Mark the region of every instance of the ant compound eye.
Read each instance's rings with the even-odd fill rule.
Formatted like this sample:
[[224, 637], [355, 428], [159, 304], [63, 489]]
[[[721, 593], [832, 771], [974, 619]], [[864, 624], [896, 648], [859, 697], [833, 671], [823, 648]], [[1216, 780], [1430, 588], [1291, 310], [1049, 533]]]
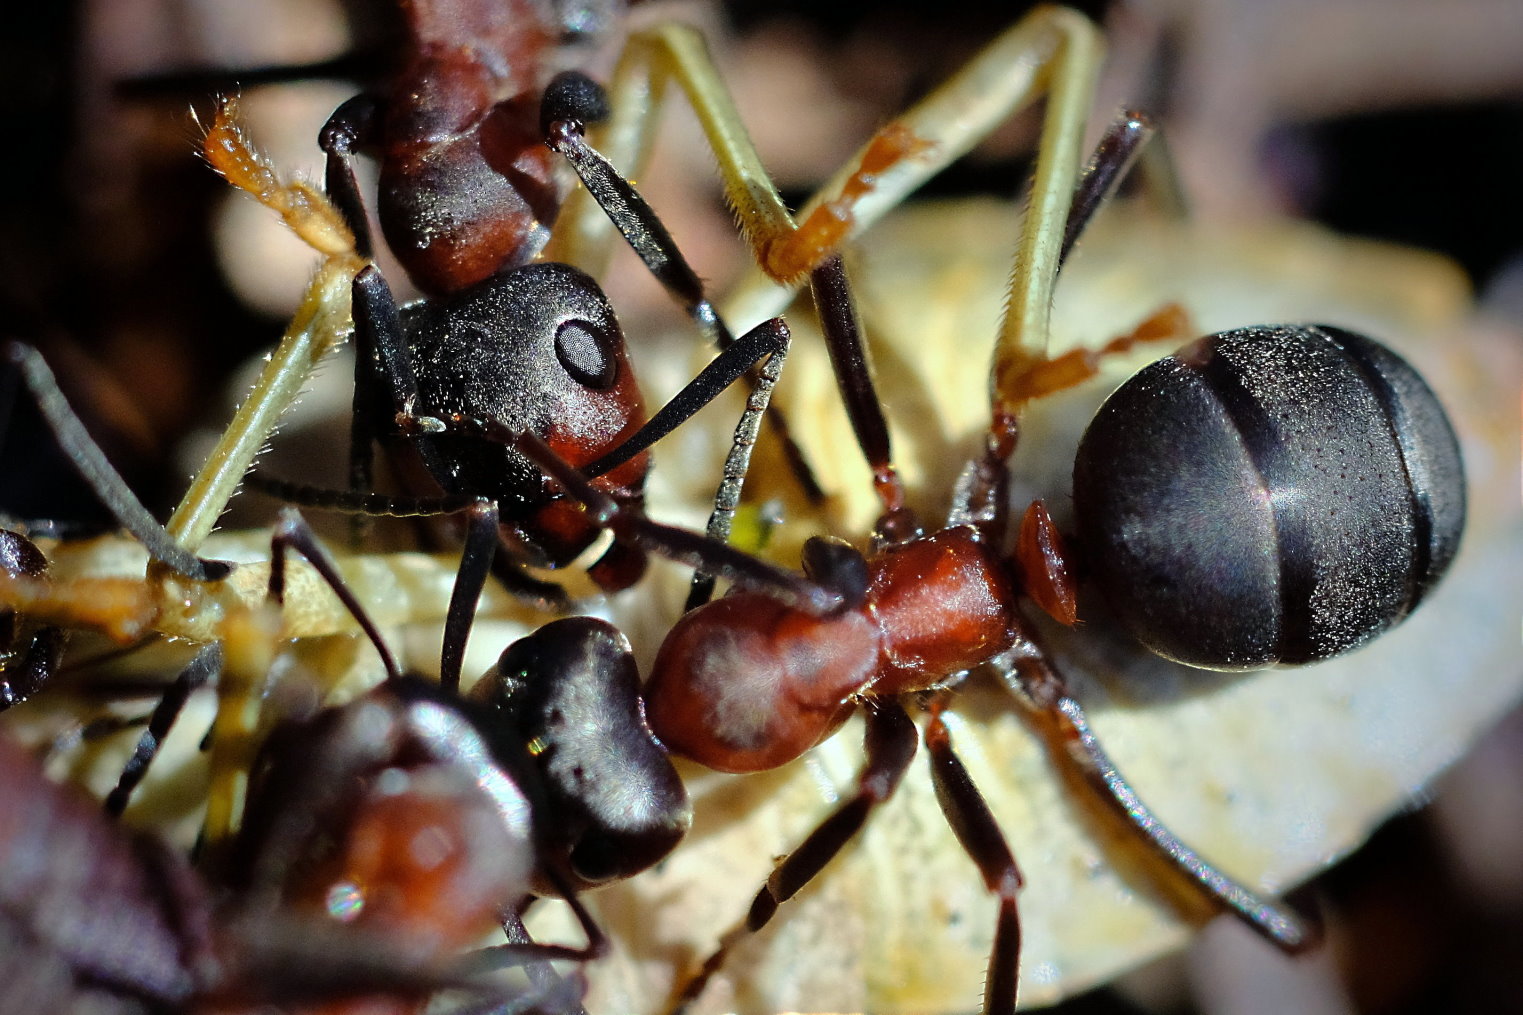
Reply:
[[600, 390], [612, 387], [618, 368], [613, 339], [607, 332], [584, 320], [572, 319], [562, 323], [556, 332], [555, 345], [558, 358], [565, 370], [579, 383], [587, 387]]

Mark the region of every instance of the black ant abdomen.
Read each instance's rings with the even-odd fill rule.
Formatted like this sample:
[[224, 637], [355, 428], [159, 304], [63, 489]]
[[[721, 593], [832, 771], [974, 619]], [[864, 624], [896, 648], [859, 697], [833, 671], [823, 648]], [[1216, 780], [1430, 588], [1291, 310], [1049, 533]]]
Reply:
[[1453, 430], [1431, 390], [1405, 361], [1369, 338], [1328, 326], [1247, 327], [1204, 338], [1143, 370], [1110, 396], [1086, 431], [1073, 468], [1076, 517], [1090, 575], [1131, 633], [1150, 649], [1176, 661], [1219, 670], [1316, 662], [1359, 646], [1410, 614], [1455, 556], [1465, 519], [1464, 471]]

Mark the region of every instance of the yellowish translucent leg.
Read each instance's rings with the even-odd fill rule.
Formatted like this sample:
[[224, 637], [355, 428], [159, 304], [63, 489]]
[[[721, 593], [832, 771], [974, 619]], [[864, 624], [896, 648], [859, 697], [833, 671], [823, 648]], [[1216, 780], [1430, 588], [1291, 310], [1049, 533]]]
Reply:
[[203, 843], [213, 854], [236, 834], [245, 805], [249, 776], [256, 756], [263, 690], [274, 661], [274, 648], [279, 642], [279, 620], [272, 612], [256, 608], [242, 610], [226, 619], [221, 632], [224, 649], [224, 668], [218, 679], [218, 705], [211, 732], [207, 805], [203, 826]]
[[[1037, 255], [1035, 266], [1056, 261], [1057, 243], [1082, 157], [1084, 129], [1104, 46], [1095, 26], [1076, 11], [1058, 7], [1037, 8], [1000, 35], [939, 88], [883, 128], [806, 203], [799, 218], [807, 222], [821, 206], [835, 205], [871, 150], [887, 134], [903, 130], [926, 143], [928, 149], [874, 174], [871, 188], [843, 209], [852, 219], [846, 238], [859, 234], [927, 180], [967, 152], [1003, 122], [1044, 95], [1049, 96], [1031, 205], [1036, 212], [1024, 224], [1021, 245], [1023, 260], [1029, 262], [1028, 252], [1052, 248], [1052, 255]], [[761, 266], [741, 280], [725, 307], [738, 323], [779, 313], [790, 302], [795, 285], [781, 285]]]
[[[1080, 14], [1062, 7], [1042, 7], [1012, 26], [926, 99], [881, 129], [805, 206], [797, 222], [789, 214], [755, 150], [699, 33], [683, 25], [666, 25], [632, 36], [610, 84], [611, 117], [594, 141], [614, 164], [636, 175], [648, 156], [651, 137], [669, 86], [675, 82], [691, 104], [717, 160], [726, 197], [755, 256], [758, 268], [727, 301], [725, 317], [746, 327], [782, 312], [794, 286], [843, 242], [873, 222], [915, 188], [970, 149], [1001, 122], [1045, 94], [1047, 101], [1032, 187], [1009, 284], [1007, 310], [997, 338], [990, 380], [996, 434], [1008, 432], [1022, 402], [1017, 393], [1026, 374], [1046, 360], [1051, 303], [1065, 224], [1082, 161], [1085, 129], [1104, 48], [1096, 27]], [[550, 253], [598, 275], [605, 266], [613, 227], [581, 191], [567, 204]], [[997, 438], [999, 457], [1007, 453], [1008, 438]]]
[[249, 144], [237, 119], [236, 99], [225, 99], [208, 130], [205, 145], [207, 160], [232, 183], [281, 215], [296, 234], [324, 257], [293, 319], [260, 376], [166, 525], [169, 535], [192, 552], [208, 537], [243, 477], [288, 407], [293, 403], [318, 362], [340, 343], [350, 326], [350, 282], [366, 262], [355, 253], [354, 240], [339, 214], [320, 191], [302, 182], [282, 182], [266, 159]]
[[[171, 537], [193, 551], [206, 539], [284, 411], [294, 402], [318, 362], [339, 343], [350, 327], [350, 282], [366, 262], [355, 252], [353, 236], [323, 193], [304, 183], [282, 181], [267, 160], [249, 143], [238, 120], [236, 99], [224, 99], [207, 131], [204, 148], [208, 161], [231, 182], [279, 214], [294, 232], [324, 257], [291, 323], [255, 385], [235, 415], [166, 526]], [[226, 664], [218, 685], [218, 709], [214, 721], [205, 838], [212, 847], [227, 840], [238, 827], [258, 727], [262, 684], [267, 677], [280, 626], [260, 608], [243, 606], [232, 594], [219, 597], [228, 611], [217, 627], [226, 648]], [[173, 577], [160, 573], [150, 579], [163, 583], [166, 602], [173, 597]]]

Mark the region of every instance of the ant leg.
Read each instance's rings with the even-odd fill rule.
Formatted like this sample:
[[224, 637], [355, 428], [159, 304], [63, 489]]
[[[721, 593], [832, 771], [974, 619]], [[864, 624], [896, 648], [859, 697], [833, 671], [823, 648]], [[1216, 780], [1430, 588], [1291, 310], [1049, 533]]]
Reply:
[[903, 487], [893, 466], [889, 431], [876, 390], [856, 306], [840, 256], [830, 255], [811, 272], [810, 283], [838, 387], [859, 446], [873, 474], [874, 486], [884, 510], [875, 528], [878, 538], [889, 543], [901, 542], [919, 535], [918, 524], [905, 508]]
[[980, 870], [989, 890], [999, 898], [999, 910], [987, 977], [983, 1011], [988, 1015], [1011, 1015], [1015, 1012], [1021, 936], [1016, 894], [1024, 882], [1013, 855], [991, 811], [952, 747], [950, 734], [936, 707], [923, 736], [931, 759], [933, 781], [937, 799], [958, 840]]
[[[935, 92], [880, 131], [806, 204], [796, 225], [761, 163], [699, 33], [686, 26], [665, 24], [631, 36], [609, 86], [610, 122], [596, 133], [599, 147], [612, 162], [639, 174], [649, 155], [653, 125], [669, 84], [676, 83], [695, 111], [718, 163], [727, 199], [757, 255], [759, 266], [730, 300], [728, 317], [755, 321], [774, 316], [788, 304], [793, 287], [834, 248], [872, 223], [930, 177], [964, 154], [1014, 112], [1048, 93], [1048, 124], [1064, 124], [1063, 130], [1044, 134], [1043, 150], [1050, 165], [1042, 177], [1076, 178], [1084, 123], [1101, 48], [1098, 31], [1082, 14], [1047, 6], [1031, 13], [1000, 35]], [[590, 198], [575, 194], [563, 212], [555, 234], [556, 255], [597, 275], [603, 265], [611, 227], [598, 219]]]
[[[560, 119], [546, 125], [550, 146], [568, 159], [582, 180], [584, 187], [661, 284], [682, 305], [707, 338], [724, 353], [737, 342], [709, 299], [702, 283], [661, 221], [635, 188], [616, 170], [611, 162], [586, 142], [581, 121]], [[814, 502], [823, 502], [825, 495], [791, 431], [784, 413], [767, 405], [766, 414], [784, 448], [784, 452], [807, 497]], [[762, 383], [757, 371], [750, 373], [753, 388]], [[546, 96], [546, 109], [549, 116], [550, 96]]]
[[918, 741], [915, 725], [899, 703], [890, 700], [870, 699], [865, 703], [867, 728], [864, 737], [865, 763], [859, 775], [857, 792], [817, 826], [804, 841], [780, 862], [763, 887], [759, 890], [744, 921], [723, 936], [718, 947], [682, 989], [672, 1009], [673, 1015], [679, 1015], [692, 1005], [738, 943], [767, 925], [780, 904], [789, 900], [811, 881], [861, 829], [874, 808], [893, 794], [913, 758]]
[[609, 530], [616, 539], [695, 568], [712, 572], [745, 587], [760, 591], [814, 616], [829, 616], [859, 600], [863, 589], [829, 589], [734, 548], [689, 531], [650, 520], [639, 511], [619, 505], [614, 499], [595, 489], [579, 471], [563, 460], [534, 433], [515, 431], [498, 421], [454, 415], [443, 419], [400, 413], [396, 419], [402, 432], [416, 434], [452, 432], [470, 433], [516, 449], [536, 464], [586, 510], [595, 523]]
[[[787, 350], [785, 346], [772, 355], [758, 372], [745, 408], [734, 432], [731, 448], [723, 466], [721, 480], [715, 494], [714, 505], [705, 529], [706, 535], [715, 542], [728, 543], [735, 514], [740, 502], [744, 481], [757, 440], [762, 418], [768, 411], [772, 394], [785, 362]], [[712, 599], [716, 576], [700, 570], [694, 573], [685, 607], [685, 613]]]
[[170, 536], [192, 551], [209, 535], [243, 477], [268, 440], [282, 414], [300, 394], [317, 363], [342, 341], [349, 329], [349, 283], [364, 264], [342, 214], [317, 189], [300, 182], [282, 183], [268, 161], [250, 145], [238, 121], [236, 99], [224, 99], [207, 131], [203, 149], [209, 162], [232, 183], [278, 213], [299, 237], [324, 257], [299, 307], [260, 376], [166, 525]]
[[1080, 704], [1071, 695], [1063, 678], [1051, 666], [1044, 652], [1027, 636], [1014, 648], [995, 661], [1004, 683], [1036, 718], [1057, 764], [1080, 775], [1099, 803], [1129, 828], [1138, 842], [1175, 875], [1174, 879], [1211, 911], [1227, 911], [1284, 952], [1295, 955], [1316, 946], [1321, 940], [1320, 925], [1254, 892], [1214, 868], [1171, 833], [1144, 804], [1101, 747]]
[[128, 803], [132, 792], [145, 776], [151, 764], [191, 694], [217, 676], [223, 665], [223, 652], [220, 643], [212, 643], [201, 648], [190, 662], [178, 675], [160, 699], [149, 719], [148, 724], [117, 782], [104, 801], [105, 812], [112, 817], [120, 816]]
[[479, 500], [468, 509], [466, 534], [460, 565], [452, 592], [443, 631], [440, 678], [441, 687], [448, 693], [458, 693], [464, 655], [479, 599], [497, 553], [499, 516], [497, 504], [489, 500]]
[[1065, 263], [1077, 240], [1099, 209], [1113, 197], [1120, 184], [1137, 162], [1142, 152], [1156, 134], [1157, 128], [1146, 115], [1128, 110], [1107, 128], [1080, 177], [1066, 219], [1063, 238], [1058, 257], [1058, 270]]
[[0, 352], [0, 358], [15, 368], [61, 447], [84, 479], [120, 524], [135, 536], [155, 559], [179, 574], [196, 581], [214, 581], [223, 577], [232, 569], [228, 563], [199, 558], [155, 520], [110, 464], [63, 396], [50, 369], [37, 351], [19, 342], [6, 342]]
[[765, 357], [784, 360], [792, 337], [782, 318], [774, 318], [749, 331], [713, 360], [691, 381], [622, 444], [586, 466], [582, 471], [587, 478], [595, 478], [613, 470], [653, 445], [699, 411]]
[[[354, 378], [349, 455], [349, 490], [364, 496], [373, 490], [374, 442], [390, 428], [390, 417], [417, 395], [417, 380], [405, 352], [405, 333], [393, 293], [377, 268], [370, 264], [355, 276], [351, 289], [355, 350]], [[432, 448], [423, 443], [416, 450], [427, 459], [432, 453]], [[363, 526], [357, 521], [353, 534], [358, 542]]]
[[549, 125], [547, 142], [552, 149], [565, 157], [575, 170], [586, 188], [658, 281], [682, 305], [713, 344], [723, 350], [735, 340], [708, 299], [702, 282], [681, 253], [675, 241], [645, 200], [605, 157], [586, 142], [583, 124], [575, 120], [557, 120]]
[[542, 871], [560, 896], [569, 906], [587, 941], [582, 948], [533, 942], [529, 937], [519, 913], [511, 913], [503, 922], [503, 928], [509, 939], [509, 944], [485, 947], [472, 954], [472, 966], [483, 969], [493, 969], [521, 962], [525, 959], [567, 959], [577, 961], [591, 961], [606, 956], [608, 949], [608, 939], [570, 884], [551, 864]]
[[376, 97], [362, 93], [351, 98], [338, 107], [320, 130], [319, 147], [326, 153], [325, 188], [328, 198], [338, 210], [354, 236], [356, 252], [363, 258], [373, 258], [373, 242], [365, 207], [354, 171], [353, 159], [357, 149], [374, 135], [382, 111]]
[[271, 539], [271, 562], [268, 591], [269, 597], [284, 606], [286, 553], [294, 550], [302, 555], [322, 577], [376, 649], [381, 659], [389, 680], [401, 680], [401, 670], [378, 628], [339, 571], [337, 565], [319, 542], [305, 519], [293, 508], [283, 508]]

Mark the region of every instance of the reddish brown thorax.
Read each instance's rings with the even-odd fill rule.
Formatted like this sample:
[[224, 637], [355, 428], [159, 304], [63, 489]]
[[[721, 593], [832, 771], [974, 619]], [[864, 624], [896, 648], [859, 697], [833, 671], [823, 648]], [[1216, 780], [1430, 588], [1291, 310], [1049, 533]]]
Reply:
[[647, 716], [654, 733], [670, 750], [725, 772], [761, 771], [787, 763], [826, 737], [848, 716], [858, 694], [895, 695], [932, 686], [951, 675], [976, 666], [1011, 643], [1015, 590], [1007, 571], [972, 526], [960, 526], [889, 549], [870, 560], [866, 601], [858, 608], [824, 619], [790, 607], [763, 593], [739, 592], [688, 613], [665, 639], [646, 687]]

